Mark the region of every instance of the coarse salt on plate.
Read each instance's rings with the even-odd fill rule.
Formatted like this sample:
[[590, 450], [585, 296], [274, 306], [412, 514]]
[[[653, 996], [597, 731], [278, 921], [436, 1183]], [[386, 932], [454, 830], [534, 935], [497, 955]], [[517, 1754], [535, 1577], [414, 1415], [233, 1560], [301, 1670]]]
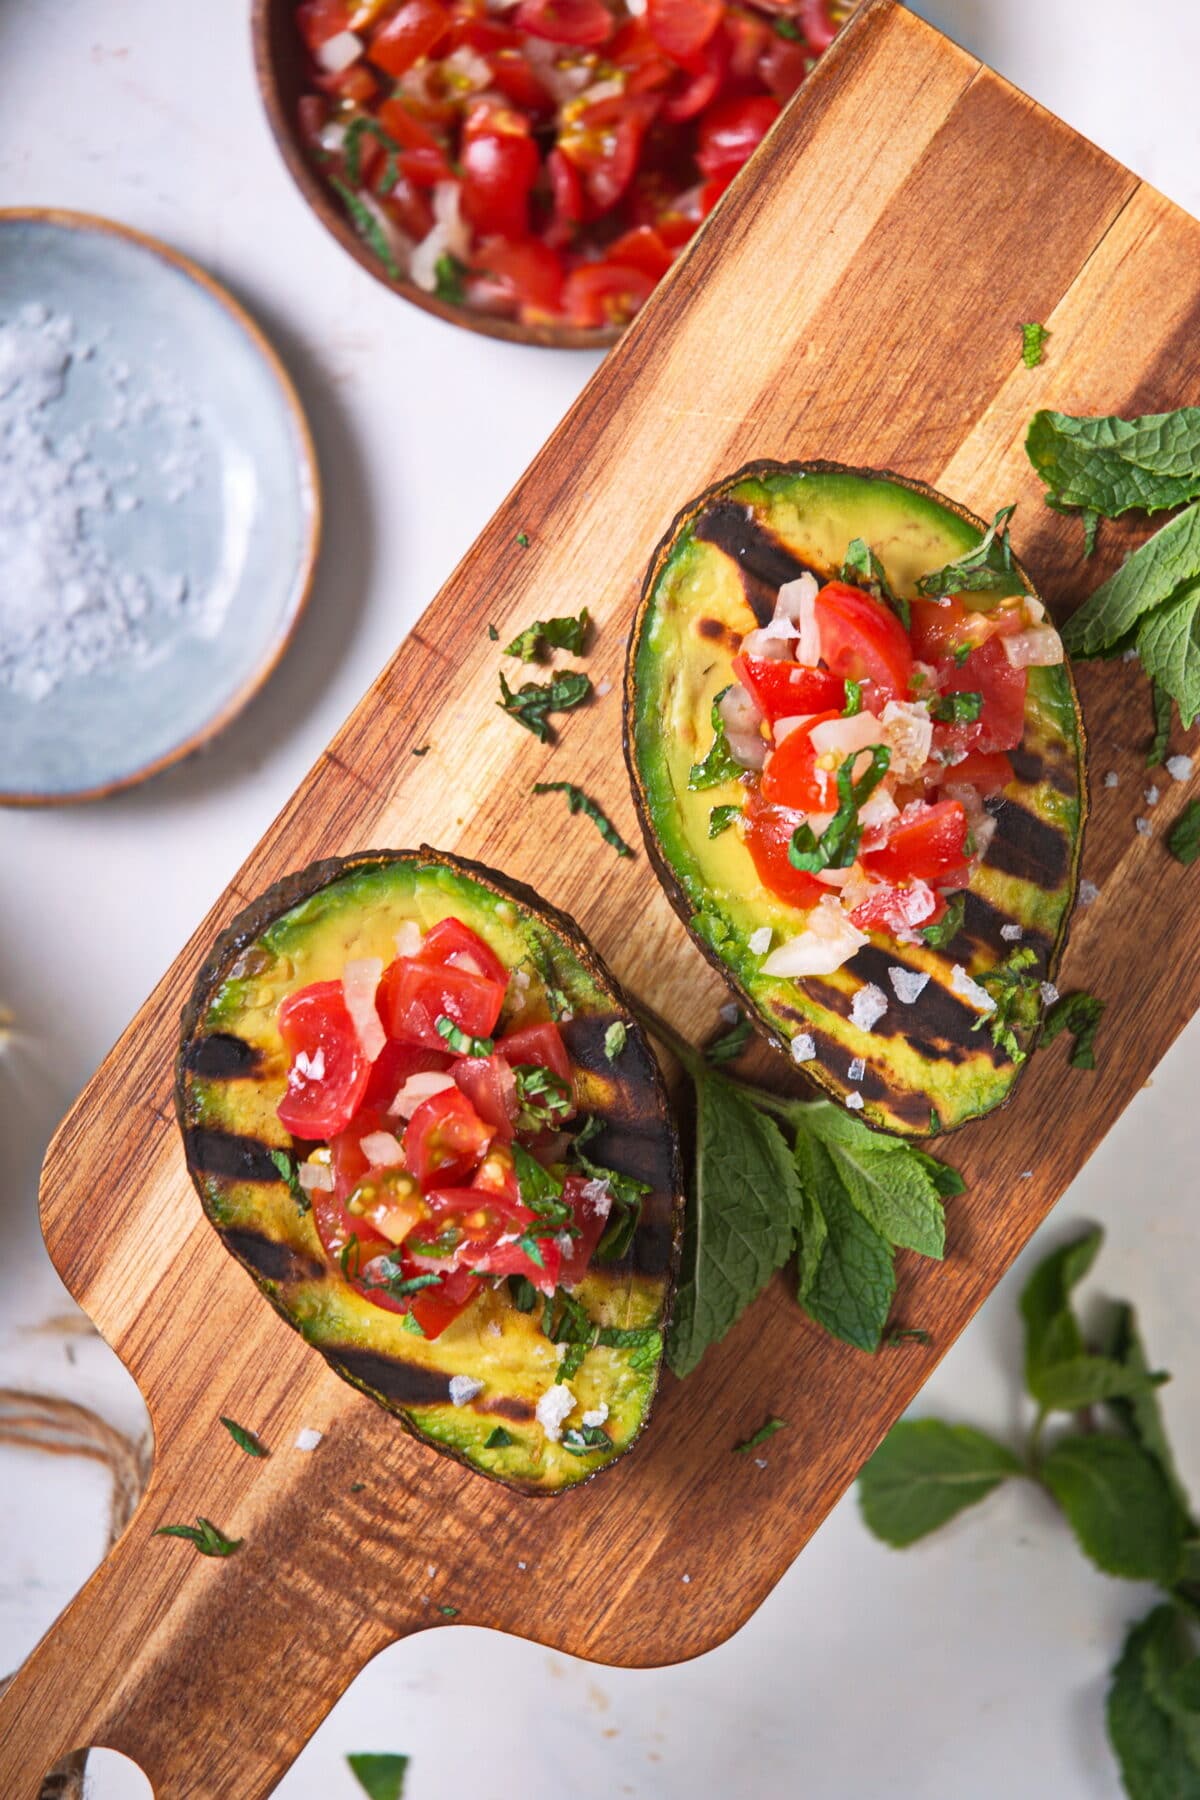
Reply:
[[449, 1394], [452, 1404], [458, 1407], [466, 1405], [482, 1391], [484, 1383], [480, 1380], [462, 1375], [455, 1375], [449, 1379]]
[[996, 1003], [986, 990], [973, 980], [962, 965], [956, 963], [952, 968], [950, 985], [951, 991], [985, 1014], [996, 1011]]
[[893, 965], [888, 967], [888, 976], [897, 998], [903, 1004], [913, 1004], [928, 984], [930, 976], [928, 972], [915, 970], [899, 965]]
[[861, 1030], [870, 1031], [888, 1010], [887, 997], [879, 987], [869, 982], [856, 992], [851, 1005], [850, 1016], [851, 1023]]
[[322, 1440], [324, 1434], [315, 1428], [305, 1427], [298, 1432], [294, 1445], [296, 1449], [305, 1452], [312, 1452]]

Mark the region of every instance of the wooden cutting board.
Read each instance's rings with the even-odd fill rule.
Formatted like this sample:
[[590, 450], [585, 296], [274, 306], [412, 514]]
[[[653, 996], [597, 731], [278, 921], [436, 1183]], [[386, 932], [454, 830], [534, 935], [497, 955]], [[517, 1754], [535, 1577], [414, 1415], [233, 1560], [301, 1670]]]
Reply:
[[[46, 1162], [41, 1211], [52, 1259], [147, 1396], [158, 1442], [154, 1478], [136, 1520], [0, 1701], [0, 1794], [32, 1800], [42, 1771], [69, 1747], [107, 1743], [142, 1763], [162, 1800], [266, 1795], [362, 1664], [394, 1638], [449, 1621], [494, 1627], [600, 1661], [650, 1667], [712, 1649], [752, 1614], [1159, 1059], [1200, 1000], [1200, 936], [1192, 927], [1194, 877], [1169, 859], [1160, 838], [1184, 793], [1169, 786], [1149, 840], [1134, 835], [1150, 716], [1141, 675], [1120, 663], [1082, 671], [1095, 770], [1118, 769], [1122, 787], [1099, 795], [1083, 871], [1102, 893], [1076, 920], [1063, 978], [1109, 998], [1098, 1072], [1069, 1072], [1062, 1044], [1039, 1055], [1012, 1105], [946, 1147], [971, 1186], [949, 1209], [950, 1251], [944, 1267], [904, 1257], [896, 1317], [933, 1337], [868, 1358], [806, 1324], [780, 1280], [684, 1385], [667, 1378], [650, 1435], [633, 1457], [586, 1488], [552, 1501], [519, 1498], [433, 1455], [342, 1382], [272, 1313], [200, 1214], [172, 1113], [171, 1068], [180, 1008], [205, 948], [240, 907], [281, 874], [319, 856], [426, 841], [505, 868], [575, 914], [622, 979], [691, 1035], [709, 1031], [722, 993], [657, 887], [645, 855], [618, 861], [584, 820], [527, 795], [534, 779], [575, 779], [637, 840], [620, 747], [620, 681], [626, 634], [644, 566], [679, 506], [751, 457], [828, 457], [920, 476], [982, 513], [1019, 498], [1014, 542], [1051, 600], [1068, 603], [1109, 571], [1126, 540], [1106, 526], [1099, 558], [1081, 568], [1079, 525], [1045, 510], [1021, 445], [1033, 409], [1149, 412], [1195, 397], [1200, 366], [1200, 226], [891, 0], [874, 0], [856, 20], [488, 527], [158, 987], [63, 1124]], [[498, 646], [527, 621], [587, 603], [600, 626], [590, 670], [612, 690], [563, 722], [559, 746], [545, 749], [496, 709]], [[150, 1529], [204, 1513], [245, 1544], [230, 1562], [206, 1560]], [[730, 1447], [772, 1411], [789, 1420], [761, 1467]], [[223, 1413], [257, 1428], [274, 1453], [261, 1463], [241, 1454], [216, 1421]], [[1052, 330], [1044, 367], [1021, 367], [1019, 321], [1043, 320]], [[326, 1434], [312, 1454], [292, 1448], [302, 1425]]]

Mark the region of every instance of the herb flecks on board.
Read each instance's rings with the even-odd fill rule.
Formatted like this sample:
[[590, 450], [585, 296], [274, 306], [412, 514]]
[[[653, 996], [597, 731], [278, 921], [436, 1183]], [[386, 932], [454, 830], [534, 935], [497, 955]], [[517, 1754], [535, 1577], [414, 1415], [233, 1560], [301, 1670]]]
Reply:
[[589, 610], [585, 606], [577, 616], [566, 616], [536, 621], [521, 632], [504, 650], [504, 654], [527, 663], [541, 663], [547, 661], [553, 649], [561, 649], [575, 655], [583, 655], [589, 630], [590, 620]]
[[564, 794], [571, 814], [582, 814], [591, 820], [604, 840], [622, 857], [632, 857], [634, 853], [599, 806], [576, 784], [564, 781], [534, 783], [532, 792], [538, 796], [559, 792]]
[[501, 693], [500, 708], [544, 743], [552, 741], [553, 734], [549, 722], [549, 714], [571, 710], [581, 705], [590, 695], [593, 686], [587, 674], [579, 670], [565, 670], [543, 683], [528, 681], [515, 690], [511, 688], [502, 672], [499, 677]]

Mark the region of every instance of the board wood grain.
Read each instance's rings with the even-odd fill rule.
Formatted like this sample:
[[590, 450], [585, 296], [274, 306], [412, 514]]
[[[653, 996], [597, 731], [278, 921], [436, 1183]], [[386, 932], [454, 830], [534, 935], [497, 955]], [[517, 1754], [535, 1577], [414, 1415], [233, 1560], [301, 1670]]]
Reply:
[[[1094, 765], [1126, 777], [1093, 811], [1083, 868], [1101, 896], [1077, 915], [1061, 981], [1108, 997], [1100, 1069], [1070, 1073], [1062, 1044], [1038, 1055], [1012, 1104], [943, 1146], [970, 1186], [951, 1206], [945, 1266], [902, 1257], [896, 1316], [933, 1339], [867, 1358], [805, 1322], [780, 1279], [685, 1384], [666, 1379], [650, 1435], [633, 1457], [583, 1490], [540, 1502], [489, 1485], [403, 1436], [392, 1419], [346, 1386], [275, 1316], [205, 1222], [185, 1170], [170, 1094], [179, 1011], [206, 948], [239, 908], [282, 874], [320, 856], [426, 841], [505, 868], [575, 915], [622, 980], [689, 1035], [708, 1031], [724, 991], [688, 941], [643, 856], [618, 861], [583, 820], [527, 796], [538, 778], [577, 780], [637, 839], [620, 749], [620, 676], [633, 604], [654, 546], [686, 500], [753, 457], [823, 457], [902, 470], [985, 512], [1017, 498], [1014, 543], [1047, 597], [1065, 610], [1114, 566], [1130, 534], [1107, 526], [1094, 563], [1081, 565], [1079, 525], [1045, 510], [1021, 443], [1034, 408], [1131, 412], [1166, 408], [1195, 393], [1200, 364], [1200, 225], [891, 0], [873, 0], [850, 27], [326, 751], [81, 1096], [48, 1153], [41, 1202], [47, 1244], [64, 1279], [139, 1381], [156, 1429], [156, 1464], [146, 1499], [120, 1542], [0, 1699], [0, 1794], [31, 1800], [43, 1770], [70, 1747], [108, 1743], [142, 1763], [160, 1798], [266, 1795], [361, 1665], [397, 1636], [458, 1622], [491, 1626], [604, 1662], [651, 1667], [716, 1646], [752, 1614], [1152, 1069], [1200, 1000], [1200, 949], [1182, 870], [1160, 843], [1183, 790], [1166, 792], [1150, 840], [1133, 833], [1150, 718], [1141, 674], [1117, 663], [1080, 672]], [[499, 639], [535, 618], [588, 604], [599, 626], [590, 672], [612, 690], [562, 721], [559, 744], [544, 748], [495, 708]], [[245, 1544], [229, 1562], [207, 1561], [151, 1529], [203, 1513]], [[789, 1419], [762, 1469], [730, 1450], [770, 1410]], [[246, 1422], [273, 1450], [266, 1462], [244, 1457], [217, 1422], [222, 1413]], [[1017, 325], [1041, 319], [1052, 332], [1044, 365], [1023, 369]], [[326, 1434], [310, 1455], [292, 1447], [302, 1425]]]

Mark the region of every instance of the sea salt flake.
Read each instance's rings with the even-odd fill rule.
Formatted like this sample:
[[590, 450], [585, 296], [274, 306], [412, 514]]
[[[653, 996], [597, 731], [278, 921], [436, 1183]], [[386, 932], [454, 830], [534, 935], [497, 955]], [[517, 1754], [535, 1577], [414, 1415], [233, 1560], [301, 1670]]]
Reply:
[[862, 1095], [856, 1091], [848, 1094], [845, 1098], [845, 1104], [848, 1109], [856, 1111], [863, 1109], [864, 1103]]
[[1151, 821], [1147, 818], [1140, 816], [1135, 821], [1135, 830], [1138, 835], [1145, 837], [1151, 836], [1153, 829]]
[[298, 1450], [305, 1452], [311, 1452], [319, 1445], [324, 1434], [318, 1429], [306, 1427], [300, 1430], [296, 1437], [294, 1447]]
[[1000, 935], [1003, 940], [1011, 942], [1020, 941], [1024, 935], [1022, 925], [1015, 923], [1008, 923], [1000, 927]]
[[482, 1391], [484, 1383], [480, 1380], [462, 1375], [455, 1375], [449, 1379], [449, 1393], [452, 1404], [458, 1407], [466, 1405]]
[[814, 1037], [808, 1033], [800, 1033], [791, 1040], [791, 1053], [792, 1059], [797, 1065], [801, 1065], [816, 1058], [816, 1046]]
[[1087, 907], [1093, 905], [1099, 896], [1099, 887], [1089, 879], [1084, 879], [1079, 882], [1078, 895], [1078, 902], [1080, 906]]
[[1113, 789], [1117, 788], [1119, 784], [1119, 774], [1115, 771], [1108, 771], [1104, 777], [1104, 785], [1106, 788]]
[[728, 1026], [736, 1025], [740, 1016], [740, 1008], [735, 1002], [729, 1002], [720, 1006], [718, 1010], [718, 1016], [721, 1021]]
[[1165, 765], [1166, 770], [1173, 780], [1180, 782], [1188, 780], [1192, 776], [1194, 765], [1194, 760], [1190, 755], [1176, 754], [1167, 759]]
[[1056, 986], [1048, 981], [1043, 981], [1038, 987], [1043, 1005], [1047, 1007], [1053, 1006], [1059, 998], [1059, 992]]
[[950, 984], [951, 991], [967, 1001], [984, 1015], [995, 1011], [996, 1003], [988, 993], [968, 975], [962, 964], [955, 964], [952, 969]]
[[928, 984], [930, 977], [928, 972], [910, 969], [900, 965], [893, 965], [888, 967], [888, 977], [898, 1000], [903, 1004], [913, 1004], [918, 998]]
[[1144, 790], [1144, 796], [1146, 804], [1151, 807], [1155, 806], [1158, 802], [1160, 798], [1160, 790], [1156, 784], [1150, 784]]
[[888, 1010], [887, 997], [879, 987], [869, 982], [856, 992], [851, 1005], [850, 1016], [851, 1023], [861, 1030], [870, 1031]]
[[848, 1080], [855, 1082], [861, 1081], [865, 1073], [866, 1065], [865, 1060], [861, 1058], [856, 1058], [851, 1061], [848, 1070]]
[[598, 1427], [603, 1425], [609, 1416], [609, 1409], [606, 1402], [602, 1401], [595, 1407], [583, 1413], [582, 1418], [583, 1427]]

